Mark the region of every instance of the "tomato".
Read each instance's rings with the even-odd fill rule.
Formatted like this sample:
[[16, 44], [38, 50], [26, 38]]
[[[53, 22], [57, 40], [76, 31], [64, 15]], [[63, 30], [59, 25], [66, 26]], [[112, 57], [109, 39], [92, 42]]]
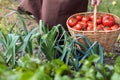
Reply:
[[81, 19], [82, 21], [82, 16], [80, 15], [76, 15], [76, 20], [80, 21]]
[[89, 31], [93, 30], [93, 26], [88, 26], [86, 30]]
[[72, 19], [71, 17], [68, 21], [68, 25], [71, 27], [75, 26], [77, 24], [77, 20], [76, 19], [72, 17]]
[[104, 27], [103, 30], [106, 31], [110, 31], [112, 29], [109, 27]]
[[88, 26], [93, 26], [93, 21], [89, 21], [87, 22]]
[[94, 15], [92, 13], [90, 16], [89, 14], [90, 20], [94, 21], [92, 20], [94, 20]]
[[80, 21], [77, 23], [82, 24], [82, 29], [85, 30], [87, 28], [88, 24], [86, 22]]
[[82, 19], [83, 22], [87, 22], [91, 19], [87, 16], [83, 16]]
[[101, 24], [102, 22], [102, 17], [100, 16], [101, 17], [97, 17], [96, 22], [97, 24]]
[[111, 29], [114, 30], [118, 29], [120, 27], [116, 24], [112, 26]]
[[72, 28], [76, 30], [81, 30], [82, 28], [82, 24], [78, 23]]
[[105, 14], [104, 16], [103, 14], [102, 23], [104, 26], [109, 26], [110, 27], [115, 24], [115, 20], [113, 16], [109, 14]]
[[[102, 22], [102, 16], [98, 15], [97, 16], [96, 23], [99, 24], [103, 23]], [[89, 16], [91, 21], [94, 21], [94, 15], [92, 14]]]
[[103, 30], [104, 26], [102, 24], [98, 24], [100, 25], [97, 25], [97, 30]]

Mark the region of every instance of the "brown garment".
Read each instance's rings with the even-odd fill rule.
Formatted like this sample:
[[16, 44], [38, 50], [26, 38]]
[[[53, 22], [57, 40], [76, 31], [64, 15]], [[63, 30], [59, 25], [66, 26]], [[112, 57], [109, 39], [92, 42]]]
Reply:
[[18, 9], [24, 10], [29, 12], [34, 15], [38, 23], [40, 19], [42, 19], [46, 25], [47, 25], [51, 27], [54, 25], [61, 24], [67, 29], [66, 26], [66, 21], [69, 16], [75, 13], [82, 12], [83, 12], [87, 11], [88, 1], [89, 0], [22, 0], [22, 1], [19, 6]]

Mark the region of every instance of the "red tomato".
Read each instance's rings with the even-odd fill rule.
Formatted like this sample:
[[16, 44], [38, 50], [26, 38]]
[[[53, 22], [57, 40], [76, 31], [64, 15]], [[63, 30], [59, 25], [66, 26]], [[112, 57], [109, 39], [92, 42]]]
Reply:
[[115, 24], [115, 20], [113, 16], [109, 14], [105, 14], [102, 19], [102, 24], [105, 26], [109, 26], [110, 27]]
[[80, 21], [77, 23], [82, 24], [82, 29], [85, 30], [87, 28], [88, 24], [86, 22]]
[[83, 16], [82, 19], [83, 22], [87, 22], [91, 19], [87, 16]]
[[[99, 24], [103, 23], [102, 22], [102, 16], [98, 15], [97, 16], [96, 23]], [[94, 21], [94, 15], [92, 13], [90, 16], [90, 20], [93, 21]]]
[[77, 24], [77, 20], [76, 19], [72, 17], [72, 19], [71, 17], [68, 21], [68, 25], [71, 27], [75, 26]]
[[73, 28], [73, 29], [77, 30], [81, 30], [82, 28], [82, 24], [77, 23]]
[[89, 16], [91, 18], [89, 19], [93, 21], [94, 19], [94, 15], [92, 14]]
[[89, 31], [93, 30], [93, 26], [88, 26], [86, 30]]
[[93, 21], [89, 21], [87, 22], [88, 26], [93, 26]]
[[106, 31], [110, 31], [112, 29], [109, 27], [104, 27], [103, 30]]
[[100, 25], [97, 25], [97, 30], [103, 30], [104, 26], [102, 24], [98, 24]]
[[101, 24], [102, 22], [102, 17], [101, 16], [97, 18], [96, 21], [97, 24]]
[[80, 21], [81, 19], [82, 21], [82, 16], [80, 15], [76, 15], [76, 20]]
[[116, 24], [112, 26], [111, 29], [114, 30], [118, 29], [120, 27]]

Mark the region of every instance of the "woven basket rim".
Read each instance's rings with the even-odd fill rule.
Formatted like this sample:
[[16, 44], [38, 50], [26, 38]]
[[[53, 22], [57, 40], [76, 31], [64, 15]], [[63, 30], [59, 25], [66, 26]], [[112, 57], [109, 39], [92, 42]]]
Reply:
[[[86, 14], [90, 13], [91, 14], [95, 12], [81, 12], [79, 13], [80, 12], [73, 14], [69, 17], [68, 18], [69, 18], [76, 15], [81, 14]], [[118, 16], [112, 13], [110, 13], [98, 11], [97, 13], [108, 14], [114, 15], [115, 16], [119, 18]], [[68, 20], [69, 19], [67, 19], [67, 20]]]

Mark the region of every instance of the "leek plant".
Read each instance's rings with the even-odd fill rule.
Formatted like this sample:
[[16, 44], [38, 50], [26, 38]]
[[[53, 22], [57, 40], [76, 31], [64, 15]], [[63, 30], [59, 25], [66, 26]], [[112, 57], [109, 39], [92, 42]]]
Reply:
[[[15, 34], [11, 31], [12, 32], [5, 35], [2, 31], [0, 35], [1, 36], [0, 41], [4, 49], [3, 54], [5, 58], [6, 63], [11, 65], [11, 67], [15, 67], [16, 65], [17, 60], [16, 57], [22, 57], [27, 54], [31, 55], [35, 55], [39, 58], [41, 59], [43, 57], [40, 57], [42, 54], [45, 55], [45, 59], [48, 61], [51, 61], [55, 59], [61, 59], [61, 61], [64, 61], [67, 65], [71, 65], [73, 68], [74, 69], [78, 71], [82, 65], [81, 61], [85, 60], [86, 59], [90, 56], [94, 54], [96, 54], [100, 57], [98, 61], [99, 63], [103, 63], [103, 49], [101, 45], [96, 41], [93, 43], [92, 43], [84, 36], [80, 34], [75, 36], [77, 36], [77, 39], [73, 39], [69, 33], [65, 30], [61, 24], [54, 26], [50, 29], [48, 29], [48, 27], [43, 24], [45, 23], [41, 20], [40, 19], [39, 26], [35, 28], [30, 31], [28, 31], [27, 26], [24, 21], [23, 17], [20, 14], [19, 16], [21, 21], [23, 25], [23, 30], [24, 34], [20, 35], [21, 34]], [[86, 43], [87, 45], [84, 44], [78, 41], [79, 39], [83, 39]], [[37, 53], [35, 53], [35, 51], [37, 48]], [[20, 54], [20, 56], [17, 55]]]

